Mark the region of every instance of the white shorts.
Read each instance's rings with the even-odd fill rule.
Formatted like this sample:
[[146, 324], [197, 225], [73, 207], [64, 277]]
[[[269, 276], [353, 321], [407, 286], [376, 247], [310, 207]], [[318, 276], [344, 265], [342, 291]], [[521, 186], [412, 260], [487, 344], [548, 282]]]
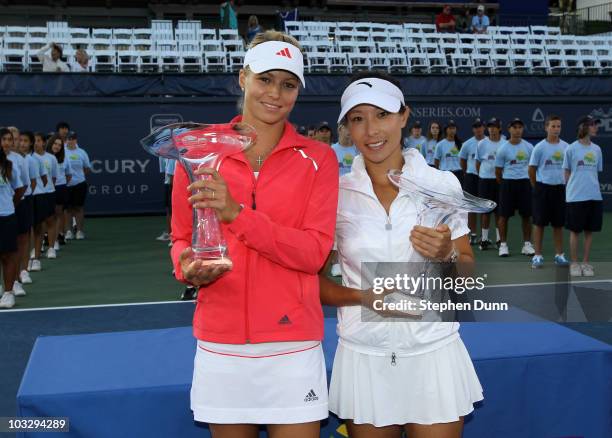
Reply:
[[470, 358], [462, 340], [458, 339], [432, 352], [396, 358], [396, 365], [392, 366], [390, 356], [377, 356], [356, 352], [339, 343], [335, 356], [330, 388], [330, 411], [344, 419], [351, 419], [357, 424], [371, 424], [378, 427], [396, 424], [402, 425], [410, 423], [425, 424], [447, 423], [455, 421], [473, 411], [473, 403], [483, 399], [482, 389]]
[[255, 358], [231, 356], [203, 350], [198, 343], [194, 364], [194, 372], [191, 393], [191, 407], [195, 421], [219, 424], [296, 424], [322, 420], [328, 417], [327, 377], [323, 350], [320, 344], [310, 349], [289, 354]]

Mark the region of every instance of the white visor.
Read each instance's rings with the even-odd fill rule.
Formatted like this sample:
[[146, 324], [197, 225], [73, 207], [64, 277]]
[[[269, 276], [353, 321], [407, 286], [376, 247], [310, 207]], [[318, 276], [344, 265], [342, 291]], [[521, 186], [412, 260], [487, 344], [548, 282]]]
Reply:
[[401, 106], [405, 105], [402, 91], [396, 86], [387, 80], [376, 78], [363, 78], [352, 83], [346, 88], [341, 97], [341, 111], [337, 121], [340, 122], [351, 109], [358, 105], [365, 104], [369, 104], [380, 108], [391, 113], [396, 113], [400, 111]]
[[246, 52], [243, 65], [255, 73], [261, 73], [272, 70], [282, 70], [290, 72], [297, 76], [305, 88], [303, 56], [299, 49], [295, 46], [286, 42], [274, 41], [269, 41], [257, 45]]

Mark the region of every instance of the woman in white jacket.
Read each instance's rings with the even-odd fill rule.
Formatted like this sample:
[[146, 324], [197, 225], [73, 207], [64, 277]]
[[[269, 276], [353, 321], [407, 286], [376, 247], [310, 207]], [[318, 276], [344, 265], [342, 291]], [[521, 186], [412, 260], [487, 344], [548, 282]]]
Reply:
[[422, 155], [412, 148], [401, 152], [402, 130], [410, 114], [397, 81], [382, 73], [364, 72], [354, 77], [343, 93], [339, 120], [345, 123], [360, 153], [354, 161], [351, 172], [341, 178], [337, 218], [336, 237], [342, 274], [342, 285], [336, 284], [321, 275], [321, 299], [324, 304], [338, 306], [338, 343], [330, 387], [330, 410], [346, 421], [351, 438], [400, 437], [403, 430], [412, 438], [460, 438], [463, 426], [463, 417], [473, 410], [473, 403], [482, 399], [482, 390], [470, 358], [458, 333], [459, 324], [452, 322], [433, 322], [401, 321], [363, 322], [361, 304], [370, 300], [362, 287], [362, 262], [422, 262], [425, 258], [436, 261], [472, 263], [473, 257], [468, 238], [467, 214], [454, 214], [442, 225], [432, 228], [417, 225], [417, 207], [408, 194], [391, 184], [387, 177], [388, 169], [399, 169], [416, 177], [438, 182], [441, 191], [460, 192], [460, 185], [455, 176], [428, 166]]

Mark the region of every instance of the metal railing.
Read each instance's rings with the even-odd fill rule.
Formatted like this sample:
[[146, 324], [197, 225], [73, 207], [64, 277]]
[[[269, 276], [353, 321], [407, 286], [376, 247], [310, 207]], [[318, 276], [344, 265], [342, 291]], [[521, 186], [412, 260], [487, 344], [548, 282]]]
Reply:
[[603, 4], [580, 9], [571, 12], [557, 13], [550, 14], [549, 19], [549, 25], [559, 26], [564, 34], [585, 35], [612, 32], [612, 2]]

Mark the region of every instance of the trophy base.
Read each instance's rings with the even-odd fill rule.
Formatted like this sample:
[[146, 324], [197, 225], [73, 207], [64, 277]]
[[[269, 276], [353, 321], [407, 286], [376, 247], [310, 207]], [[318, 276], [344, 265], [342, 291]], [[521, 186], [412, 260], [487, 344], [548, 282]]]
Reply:
[[199, 259], [202, 264], [202, 265], [206, 266], [217, 265], [224, 265], [230, 268], [233, 266], [232, 260], [225, 258], [221, 259]]

